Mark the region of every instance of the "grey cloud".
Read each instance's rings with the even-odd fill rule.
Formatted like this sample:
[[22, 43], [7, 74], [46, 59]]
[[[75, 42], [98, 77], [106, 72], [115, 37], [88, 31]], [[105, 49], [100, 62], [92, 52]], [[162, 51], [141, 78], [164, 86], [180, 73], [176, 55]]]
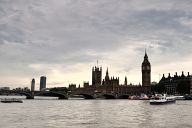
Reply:
[[[190, 6], [192, 2], [187, 0], [170, 0], [168, 3], [167, 0], [116, 0], [100, 0], [96, 1], [90, 0], [62, 0], [58, 1], [48, 0], [19, 0], [17, 1], [5, 0], [0, 2], [0, 49], [2, 64], [1, 66], [6, 70], [5, 65], [8, 63], [14, 63], [12, 70], [18, 68], [19, 73], [25, 72], [33, 74], [34, 70], [28, 66], [31, 64], [53, 64], [51, 65], [64, 64], [70, 66], [77, 63], [85, 63], [92, 62], [98, 59], [108, 59], [108, 56], [113, 57], [109, 53], [118, 54], [122, 51], [119, 49], [126, 47], [134, 49], [133, 51], [139, 56], [143, 54], [145, 48], [149, 49], [149, 54], [160, 57], [162, 53], [168, 55], [161, 57], [157, 61], [157, 57], [152, 57], [156, 62], [161, 63], [163, 59], [170, 63], [170, 57], [174, 57], [181, 58], [185, 55], [191, 54], [192, 43], [190, 43], [192, 30], [187, 23], [191, 21], [192, 15], [192, 10]], [[128, 72], [132, 69], [132, 65], [126, 68]], [[121, 62], [124, 64], [118, 64], [125, 66], [127, 62]], [[45, 70], [40, 72], [48, 73]], [[118, 58], [124, 57], [123, 55]]]

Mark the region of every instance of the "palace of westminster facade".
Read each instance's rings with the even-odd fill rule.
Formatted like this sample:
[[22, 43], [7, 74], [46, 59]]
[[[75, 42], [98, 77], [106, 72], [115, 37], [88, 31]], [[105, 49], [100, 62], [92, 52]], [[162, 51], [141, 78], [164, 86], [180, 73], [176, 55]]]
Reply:
[[106, 73], [106, 74], [104, 79], [102, 81], [102, 67], [96, 66], [92, 68], [92, 85], [89, 85], [89, 83], [84, 83], [83, 87], [80, 87], [76, 88], [76, 85], [71, 84], [70, 86], [69, 84], [69, 90], [71, 90], [71, 91], [79, 89], [84, 91], [85, 93], [93, 90], [96, 92], [109, 94], [113, 93], [111, 94], [132, 95], [140, 95], [141, 93], [150, 94], [151, 90], [151, 65], [148, 59], [147, 53], [145, 52], [144, 60], [141, 67], [142, 75], [142, 85], [128, 85], [127, 82], [127, 77], [125, 77], [125, 80], [123, 85], [120, 85], [119, 82], [119, 77], [110, 77], [109, 74], [108, 67]]

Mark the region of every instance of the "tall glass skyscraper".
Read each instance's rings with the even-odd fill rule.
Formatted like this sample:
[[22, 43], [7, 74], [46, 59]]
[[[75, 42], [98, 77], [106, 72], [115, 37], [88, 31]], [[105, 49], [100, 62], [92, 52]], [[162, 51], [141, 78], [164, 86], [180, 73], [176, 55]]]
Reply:
[[45, 76], [41, 76], [40, 79], [40, 91], [41, 91], [46, 88], [46, 77]]

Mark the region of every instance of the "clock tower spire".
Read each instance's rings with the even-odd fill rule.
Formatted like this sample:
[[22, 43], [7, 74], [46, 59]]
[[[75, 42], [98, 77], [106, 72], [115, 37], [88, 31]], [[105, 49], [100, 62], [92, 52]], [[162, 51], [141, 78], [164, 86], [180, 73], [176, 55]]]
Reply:
[[148, 56], [146, 51], [145, 49], [145, 53], [144, 60], [141, 67], [142, 69], [142, 86], [150, 86], [151, 84], [151, 65], [148, 59]]

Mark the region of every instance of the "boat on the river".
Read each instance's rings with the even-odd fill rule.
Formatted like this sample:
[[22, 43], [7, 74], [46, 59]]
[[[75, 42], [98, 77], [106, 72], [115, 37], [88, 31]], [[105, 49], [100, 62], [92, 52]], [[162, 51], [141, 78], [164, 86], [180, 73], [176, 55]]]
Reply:
[[185, 100], [185, 97], [183, 96], [176, 96], [178, 95], [174, 96], [176, 100]]
[[165, 94], [157, 94], [153, 96], [152, 96], [149, 102], [150, 102], [151, 105], [158, 105], [162, 104], [175, 103], [176, 99], [174, 96], [169, 96]]
[[184, 98], [184, 100], [192, 100], [192, 95], [185, 95]]
[[12, 98], [7, 99], [9, 98], [4, 98], [6, 99], [1, 99], [1, 102], [4, 103], [22, 103], [24, 102], [20, 99]]
[[140, 97], [140, 100], [149, 100], [150, 99], [149, 96], [145, 95], [147, 94], [142, 93]]
[[132, 95], [134, 96], [129, 96], [128, 99], [131, 100], [139, 100], [140, 98], [140, 96]]
[[149, 100], [149, 97], [145, 94], [142, 93], [140, 96], [132, 95], [134, 96], [129, 96], [129, 98], [127, 99], [132, 100]]

